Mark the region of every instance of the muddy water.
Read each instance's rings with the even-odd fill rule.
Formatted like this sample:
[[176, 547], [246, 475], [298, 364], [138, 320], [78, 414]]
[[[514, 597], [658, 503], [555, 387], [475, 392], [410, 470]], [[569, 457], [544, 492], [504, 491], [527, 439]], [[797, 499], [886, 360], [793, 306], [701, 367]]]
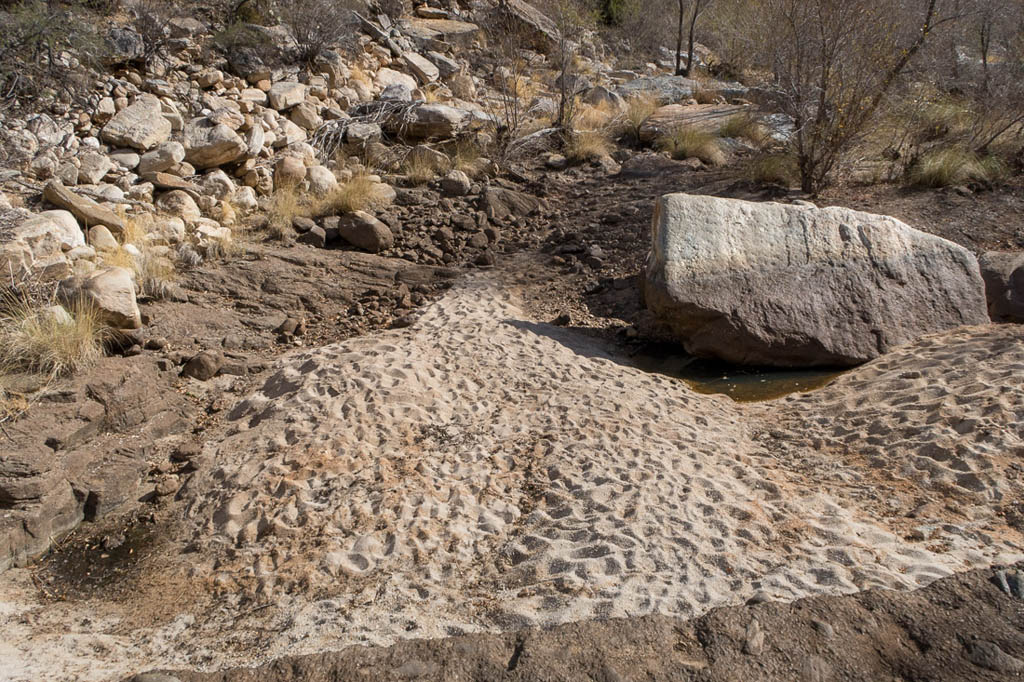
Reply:
[[697, 358], [683, 353], [679, 347], [668, 345], [653, 345], [645, 347], [630, 359], [633, 364], [644, 371], [661, 374], [683, 380], [697, 392], [708, 394], [724, 394], [738, 402], [761, 402], [775, 399], [794, 393], [813, 391], [826, 385], [845, 371], [836, 368], [786, 369], [767, 367], [742, 367], [715, 360]]

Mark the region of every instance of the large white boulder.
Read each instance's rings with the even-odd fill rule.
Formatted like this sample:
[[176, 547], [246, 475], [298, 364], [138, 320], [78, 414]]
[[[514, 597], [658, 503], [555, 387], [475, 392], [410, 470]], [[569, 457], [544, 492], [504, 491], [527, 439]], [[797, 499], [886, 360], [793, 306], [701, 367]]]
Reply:
[[658, 200], [653, 223], [653, 246], [646, 269], [644, 295], [650, 311], [669, 326], [690, 353], [718, 357], [734, 363], [782, 366], [847, 366], [865, 362], [925, 334], [954, 327], [988, 323], [984, 287], [976, 258], [967, 250], [946, 240], [913, 229], [896, 219], [835, 207], [823, 208], [752, 202], [671, 193]]

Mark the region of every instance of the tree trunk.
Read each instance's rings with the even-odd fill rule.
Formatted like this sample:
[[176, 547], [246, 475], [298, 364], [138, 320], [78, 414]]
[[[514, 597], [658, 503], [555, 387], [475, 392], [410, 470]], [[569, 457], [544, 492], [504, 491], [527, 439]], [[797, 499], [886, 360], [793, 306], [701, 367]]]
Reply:
[[683, 37], [684, 19], [686, 0], [678, 0], [679, 7], [677, 35], [676, 52], [676, 61], [675, 72], [677, 76], [682, 74], [681, 56]]
[[694, 0], [693, 5], [693, 9], [690, 22], [688, 38], [688, 48], [687, 63], [683, 75], [688, 77], [691, 75], [694, 61], [695, 33], [697, 21], [701, 10], [702, 0]]

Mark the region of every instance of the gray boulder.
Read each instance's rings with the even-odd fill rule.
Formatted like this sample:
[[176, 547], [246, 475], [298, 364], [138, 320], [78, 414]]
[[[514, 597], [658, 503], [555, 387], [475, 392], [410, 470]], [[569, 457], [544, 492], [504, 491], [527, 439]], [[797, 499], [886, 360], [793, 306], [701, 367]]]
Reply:
[[235, 161], [245, 155], [248, 149], [247, 143], [234, 131], [228, 126], [205, 117], [191, 119], [185, 126], [183, 143], [186, 161], [198, 169], [211, 168]]
[[271, 108], [281, 111], [289, 109], [304, 101], [306, 94], [306, 85], [296, 82], [284, 81], [273, 84], [268, 93], [268, 100]]
[[180, 142], [167, 142], [158, 146], [141, 157], [138, 164], [138, 173], [142, 175], [154, 172], [164, 172], [185, 160], [185, 150]]
[[403, 123], [396, 121], [389, 121], [390, 125], [398, 131], [403, 127], [406, 138], [419, 140], [436, 139], [445, 139], [453, 137], [467, 126], [471, 118], [471, 114], [464, 110], [441, 104], [425, 104], [414, 108], [409, 114], [409, 118]]
[[120, 64], [140, 60], [145, 56], [145, 41], [139, 33], [129, 28], [121, 27], [110, 28], [105, 40], [107, 49], [104, 55], [104, 61], [109, 65]]
[[644, 294], [649, 311], [669, 326], [690, 353], [742, 364], [782, 366], [848, 366], [860, 364], [923, 335], [958, 326], [988, 323], [983, 285], [977, 261], [969, 251], [953, 243], [913, 229], [895, 219], [844, 209], [755, 203], [673, 193], [658, 200], [653, 223], [653, 244], [646, 270]]
[[989, 314], [994, 322], [1007, 322], [1024, 323], [1024, 253], [989, 252], [982, 255], [979, 260], [982, 276], [985, 283]]
[[130, 147], [144, 152], [169, 139], [172, 132], [172, 125], [162, 114], [160, 100], [153, 95], [143, 94], [138, 97], [134, 103], [117, 113], [101, 130], [100, 137], [106, 143], [116, 147]]
[[338, 225], [338, 233], [341, 238], [356, 247], [375, 253], [391, 248], [394, 244], [394, 235], [388, 226], [371, 215], [362, 211], [356, 211], [342, 215]]

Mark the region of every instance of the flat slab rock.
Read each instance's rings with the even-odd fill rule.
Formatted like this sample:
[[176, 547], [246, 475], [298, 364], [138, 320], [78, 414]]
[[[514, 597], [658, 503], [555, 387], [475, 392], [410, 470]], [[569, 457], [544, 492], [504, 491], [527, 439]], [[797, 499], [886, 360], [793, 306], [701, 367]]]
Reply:
[[985, 292], [977, 260], [969, 251], [949, 241], [915, 230], [896, 219], [845, 209], [749, 202], [673, 193], [658, 200], [653, 221], [653, 244], [645, 276], [644, 295], [649, 309], [691, 353], [739, 364], [782, 366], [850, 366], [860, 364], [926, 334], [960, 326], [988, 324]]

